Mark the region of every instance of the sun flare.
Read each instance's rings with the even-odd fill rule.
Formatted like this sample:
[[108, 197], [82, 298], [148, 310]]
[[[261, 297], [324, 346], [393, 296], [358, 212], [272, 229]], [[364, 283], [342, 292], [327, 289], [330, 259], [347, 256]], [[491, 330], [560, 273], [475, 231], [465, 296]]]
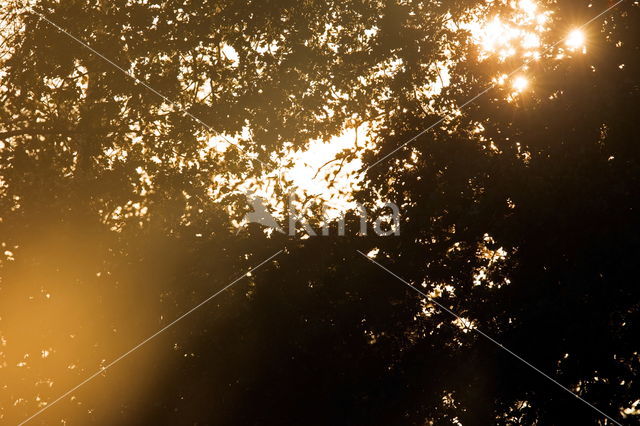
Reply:
[[521, 92], [525, 91], [528, 87], [529, 86], [529, 82], [527, 78], [523, 76], [519, 76], [514, 79], [514, 80], [512, 84], [513, 89], [520, 93]]
[[572, 50], [576, 50], [584, 47], [586, 39], [584, 32], [580, 29], [576, 29], [571, 32], [565, 41], [567, 47], [568, 47]]

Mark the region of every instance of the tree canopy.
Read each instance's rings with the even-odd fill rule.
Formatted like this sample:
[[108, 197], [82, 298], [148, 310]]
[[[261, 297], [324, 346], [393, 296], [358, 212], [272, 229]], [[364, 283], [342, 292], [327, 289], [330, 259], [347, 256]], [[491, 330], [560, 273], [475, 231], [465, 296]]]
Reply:
[[[640, 255], [640, 147], [637, 106], [640, 96], [640, 9], [637, 2], [502, 1], [350, 0], [339, 1], [39, 0], [29, 3], [1, 2], [0, 65], [0, 302], [0, 420], [15, 424], [50, 406], [31, 421], [35, 424], [248, 424], [371, 425], [614, 424], [532, 368], [531, 364], [621, 424], [632, 424], [640, 415], [639, 350], [640, 288], [635, 281], [635, 261]], [[347, 232], [307, 238], [266, 231], [258, 225], [234, 226], [250, 208], [239, 188], [244, 182], [272, 185], [273, 204], [282, 206], [296, 179], [281, 177], [296, 164], [291, 152], [364, 126], [367, 136], [336, 157], [334, 180], [346, 160], [361, 165], [348, 196], [376, 216], [384, 213], [380, 201], [393, 201], [402, 209], [399, 236], [358, 235], [360, 221], [355, 210], [346, 215]], [[505, 39], [496, 41], [505, 49], [483, 47], [477, 38], [487, 23], [529, 10], [528, 19], [512, 18], [514, 51]], [[110, 363], [281, 249], [282, 253], [114, 365]], [[587, 23], [583, 45], [573, 47], [563, 41], [569, 32]], [[60, 401], [55, 400], [106, 365], [110, 368]], [[429, 296], [424, 297], [361, 255], [358, 250]], [[465, 319], [457, 321], [433, 299]], [[474, 331], [474, 327], [496, 340], [502, 347]]]

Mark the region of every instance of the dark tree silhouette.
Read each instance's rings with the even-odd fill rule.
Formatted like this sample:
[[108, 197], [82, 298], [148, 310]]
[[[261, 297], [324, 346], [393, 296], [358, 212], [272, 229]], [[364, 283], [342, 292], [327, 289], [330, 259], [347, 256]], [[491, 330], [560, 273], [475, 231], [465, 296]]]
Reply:
[[[358, 254], [360, 250], [451, 309], [621, 423], [637, 421], [638, 322], [640, 299], [634, 271], [640, 249], [638, 212], [640, 159], [636, 105], [640, 96], [640, 8], [629, 0], [589, 26], [588, 54], [570, 53], [559, 44], [528, 65], [532, 88], [508, 100], [510, 88], [498, 86], [387, 158], [396, 148], [485, 89], [495, 75], [520, 67], [523, 58], [478, 60], [477, 46], [455, 24], [485, 2], [373, 1], [35, 1], [32, 13], [19, 3], [3, 3], [4, 20], [18, 26], [4, 42], [0, 65], [0, 226], [2, 249], [0, 292], [0, 420], [17, 424], [281, 248], [281, 255], [35, 419], [34, 424], [271, 424], [349, 425], [392, 424], [613, 424], [601, 415], [452, 317]], [[400, 237], [357, 236], [359, 218], [348, 216], [348, 235], [295, 239], [251, 225], [238, 234], [231, 224], [247, 212], [246, 200], [234, 190], [246, 178], [262, 179], [289, 165], [285, 153], [340, 132], [346, 122], [363, 123], [376, 118], [375, 148], [363, 155], [364, 184], [353, 196], [374, 213], [379, 199], [395, 201], [403, 208]], [[588, 4], [560, 1], [545, 5], [555, 10], [553, 27], [544, 35], [548, 46], [610, 6], [605, 0]], [[441, 80], [437, 64], [447, 61], [452, 81], [427, 99], [419, 91]], [[69, 36], [77, 37], [135, 77], [131, 78]], [[221, 135], [239, 145], [216, 150], [210, 142]], [[477, 14], [491, 16], [509, 5], [491, 4]], [[290, 182], [281, 181], [276, 196], [283, 196]], [[398, 72], [383, 72], [393, 63], [400, 63]]]

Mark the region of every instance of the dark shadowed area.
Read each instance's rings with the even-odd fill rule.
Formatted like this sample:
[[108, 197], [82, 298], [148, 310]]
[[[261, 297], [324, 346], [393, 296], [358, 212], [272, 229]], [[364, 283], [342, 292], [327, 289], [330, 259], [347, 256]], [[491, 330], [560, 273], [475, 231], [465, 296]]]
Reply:
[[[632, 425], [640, 420], [640, 289], [637, 270], [640, 248], [640, 9], [638, 0], [435, 1], [423, 0], [0, 0], [0, 424], [56, 425]], [[399, 206], [398, 232], [376, 233], [376, 218], [390, 218], [386, 202]], [[338, 215], [322, 218], [324, 203], [346, 211], [343, 224]], [[290, 193], [295, 193], [299, 217], [292, 216]], [[253, 193], [265, 199], [258, 210]], [[368, 212], [363, 236], [361, 212]]]

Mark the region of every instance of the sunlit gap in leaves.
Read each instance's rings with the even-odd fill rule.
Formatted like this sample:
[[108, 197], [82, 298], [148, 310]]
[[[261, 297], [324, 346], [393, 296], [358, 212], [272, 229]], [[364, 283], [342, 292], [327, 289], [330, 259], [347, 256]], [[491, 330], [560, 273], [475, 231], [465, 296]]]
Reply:
[[[477, 15], [472, 17], [462, 26], [471, 32], [474, 42], [479, 46], [479, 58], [481, 62], [490, 59], [503, 63], [509, 59], [519, 58], [523, 62], [540, 60], [544, 50], [542, 39], [543, 34], [550, 29], [552, 11], [545, 10], [536, 2], [532, 0], [522, 0], [518, 1], [502, 1], [497, 3], [509, 6], [509, 12], [483, 19], [484, 10], [479, 10]], [[512, 76], [512, 81], [506, 83], [507, 75], [511, 70], [505, 69], [505, 74], [501, 73], [494, 79], [494, 83], [503, 84], [507, 83], [514, 88], [516, 92], [522, 92], [528, 85], [528, 78], [523, 75]], [[493, 6], [496, 2], [488, 1], [487, 7]]]
[[[273, 172], [260, 179], [252, 179], [239, 186], [241, 192], [255, 194], [268, 202], [276, 217], [282, 217], [285, 210], [285, 200], [276, 196], [277, 190], [276, 185], [287, 185], [286, 190], [295, 190], [300, 207], [306, 205], [310, 200], [322, 203], [329, 209], [329, 216], [338, 214], [354, 207], [352, 195], [361, 185], [364, 175], [360, 174], [361, 154], [370, 149], [375, 149], [376, 119], [356, 127], [345, 124], [343, 133], [328, 140], [315, 140], [310, 142], [306, 150], [289, 151], [284, 158], [271, 158], [281, 164], [292, 163], [280, 172]], [[486, 20], [486, 9], [496, 6], [493, 1], [487, 2], [485, 6], [470, 13], [465, 21], [452, 24], [452, 29], [470, 32], [473, 43], [479, 47], [479, 58], [481, 62], [490, 58], [497, 58], [501, 62], [512, 56], [521, 55], [523, 60], [540, 58], [542, 46], [541, 35], [547, 30], [552, 12], [541, 10], [537, 3], [530, 0], [516, 2], [501, 2], [510, 6], [511, 11], [503, 16], [494, 16]], [[450, 83], [449, 69], [453, 61], [434, 64], [440, 77], [429, 86], [416, 89], [416, 93], [425, 105], [445, 87]], [[403, 67], [401, 59], [384, 64], [371, 72], [392, 75]], [[518, 75], [509, 83], [514, 89], [514, 95], [527, 89], [529, 81], [525, 75]], [[448, 114], [452, 111], [432, 111], [437, 114]], [[226, 144], [218, 140], [221, 149], [226, 149]], [[347, 151], [357, 155], [346, 156]], [[452, 58], [456, 52], [448, 52]], [[229, 53], [233, 61], [233, 52]], [[239, 227], [243, 223], [235, 222]]]
[[[527, 75], [530, 69], [529, 63], [540, 61], [544, 57], [559, 60], [565, 59], [568, 53], [587, 53], [587, 36], [583, 30], [579, 28], [574, 29], [566, 34], [566, 39], [560, 45], [556, 52], [547, 52], [548, 46], [543, 43], [542, 36], [551, 29], [553, 12], [544, 9], [533, 0], [507, 1], [502, 0], [501, 4], [507, 6], [511, 9], [510, 13], [483, 19], [480, 11], [462, 26], [469, 30], [474, 41], [479, 47], [479, 61], [497, 60], [498, 64], [504, 63], [508, 60], [517, 58], [523, 64], [521, 72], [511, 75], [512, 68], [500, 69], [499, 74], [491, 81], [500, 86], [505, 85], [514, 89], [505, 99], [510, 102], [520, 94], [530, 89], [534, 76]], [[494, 5], [495, 1], [488, 1], [486, 5]]]
[[[369, 130], [369, 126], [365, 123], [358, 126], [348, 127], [340, 134], [333, 137], [327, 141], [321, 140], [311, 140], [305, 150], [293, 149], [291, 144], [287, 144], [288, 150], [282, 158], [275, 155], [270, 159], [275, 166], [261, 176], [246, 179], [236, 176], [216, 176], [212, 179], [216, 185], [211, 194], [213, 201], [224, 197], [229, 187], [234, 187], [233, 191], [238, 194], [258, 197], [265, 201], [275, 217], [282, 219], [287, 209], [290, 194], [294, 194], [299, 208], [313, 201], [326, 205], [330, 218], [354, 207], [352, 196], [353, 192], [359, 189], [362, 178], [360, 171], [362, 167], [362, 154], [373, 147], [367, 137]], [[208, 146], [222, 153], [229, 149], [229, 145], [218, 137], [213, 137]], [[234, 224], [239, 227], [243, 225], [239, 220], [233, 220]], [[244, 132], [251, 133], [248, 127]], [[243, 135], [248, 138], [248, 134]]]

